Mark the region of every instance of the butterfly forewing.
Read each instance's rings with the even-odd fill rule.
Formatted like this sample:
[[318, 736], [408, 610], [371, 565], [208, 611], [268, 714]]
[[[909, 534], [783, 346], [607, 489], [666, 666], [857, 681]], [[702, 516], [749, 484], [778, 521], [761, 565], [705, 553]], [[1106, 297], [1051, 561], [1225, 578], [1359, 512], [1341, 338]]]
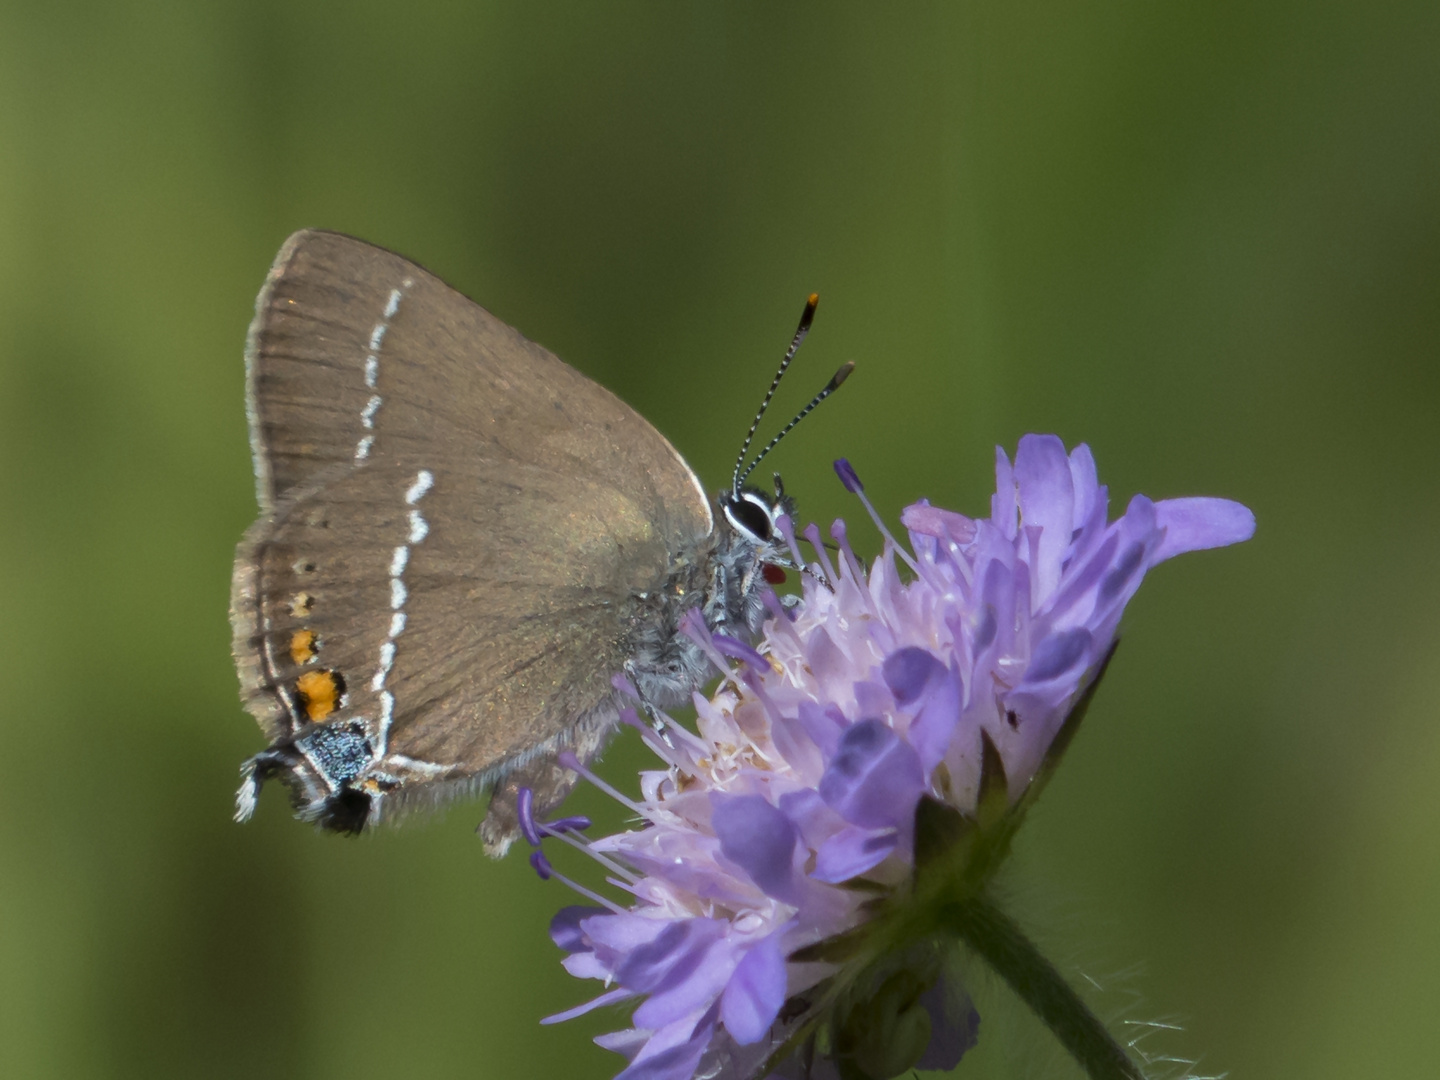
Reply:
[[272, 739], [283, 740], [318, 725], [361, 723], [377, 753], [374, 771], [402, 781], [401, 801], [420, 789], [492, 779], [519, 761], [576, 742], [574, 727], [593, 722], [629, 652], [643, 598], [670, 582], [711, 532], [711, 510], [693, 475], [666, 440], [628, 406], [409, 261], [345, 236], [307, 231], [286, 242], [259, 300], [247, 357], [251, 423], [262, 512], [238, 553], [232, 609], [237, 660], [248, 705]]

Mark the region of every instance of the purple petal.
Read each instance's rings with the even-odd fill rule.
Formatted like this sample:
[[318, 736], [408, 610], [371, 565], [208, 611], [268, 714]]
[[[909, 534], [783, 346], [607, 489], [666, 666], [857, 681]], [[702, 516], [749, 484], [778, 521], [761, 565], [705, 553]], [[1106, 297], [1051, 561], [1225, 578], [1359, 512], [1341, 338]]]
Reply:
[[1099, 485], [1095, 461], [1088, 445], [1081, 443], [1076, 446], [1068, 457], [1075, 503], [1075, 527], [1082, 527], [1088, 523], [1094, 512], [1097, 502], [1104, 502], [1104, 489]]
[[667, 984], [686, 977], [703, 956], [707, 946], [724, 934], [724, 924], [712, 919], [690, 918], [671, 922], [651, 941], [632, 948], [617, 967], [616, 974], [620, 984], [643, 993], [656, 992]]
[[1088, 655], [1092, 641], [1089, 631], [1083, 628], [1075, 628], [1051, 635], [1039, 644], [1026, 670], [1023, 682], [1027, 684], [1046, 682], [1073, 671]]
[[926, 499], [903, 509], [900, 516], [901, 523], [911, 532], [963, 544], [969, 543], [974, 538], [976, 531], [975, 521], [958, 513], [931, 506]]
[[568, 954], [561, 961], [563, 968], [575, 978], [611, 981], [614, 973], [611, 964], [602, 959], [594, 952], [587, 951]]
[[915, 748], [924, 775], [929, 775], [944, 757], [960, 715], [963, 698], [963, 685], [958, 671], [952, 671], [942, 666], [921, 709], [911, 724], [907, 734], [907, 741]]
[[[988, 564], [981, 579], [981, 596], [986, 609], [986, 619], [993, 619], [991, 626], [994, 636], [985, 640], [980, 649], [994, 645], [1002, 655], [1014, 653], [1017, 628], [1017, 595], [1019, 588], [1016, 571], [997, 558]], [[1024, 577], [1022, 568], [1020, 577]], [[1027, 607], [1019, 611], [1028, 611]]]
[[614, 1004], [635, 996], [634, 992], [623, 988], [615, 988], [573, 1008], [542, 1018], [539, 1022], [543, 1025], [561, 1023], [589, 1013], [595, 1009]]
[[656, 835], [642, 839], [638, 838], [619, 846], [624, 858], [640, 873], [661, 878], [676, 888], [690, 891], [703, 898], [723, 903], [753, 901], [753, 889], [730, 875], [714, 873], [714, 861], [720, 857], [718, 838], [696, 832], [684, 833], [669, 831], [645, 830]]
[[1050, 595], [1059, 583], [1063, 557], [1071, 542], [1075, 521], [1075, 501], [1070, 461], [1062, 441], [1055, 435], [1027, 435], [1021, 438], [1016, 456], [1015, 471], [1022, 520], [1025, 526], [1039, 526], [1038, 551], [1032, 568], [1037, 580], [1036, 599], [1042, 600]]
[[1255, 530], [1255, 517], [1249, 509], [1238, 502], [1217, 498], [1194, 497], [1165, 500], [1155, 504], [1157, 525], [1165, 530], [1165, 536], [1151, 559], [1153, 565], [1185, 552], [1229, 545], [1251, 539]]
[[836, 884], [849, 880], [868, 871], [884, 860], [898, 846], [899, 838], [895, 829], [877, 830], [848, 826], [825, 841], [817, 851], [816, 866], [810, 876], [821, 882]]
[[595, 1036], [593, 1041], [600, 1047], [622, 1055], [628, 1060], [632, 1060], [648, 1040], [652, 1033], [632, 1028]]
[[537, 849], [531, 852], [530, 864], [539, 877], [543, 880], [550, 880], [552, 869], [548, 859], [541, 850]]
[[916, 1066], [919, 1070], [948, 1072], [956, 1067], [965, 1053], [977, 1044], [980, 1016], [968, 994], [949, 984], [943, 975], [936, 983], [921, 995], [920, 1002], [931, 1018], [931, 1039]]
[[1101, 581], [1097, 597], [1097, 607], [1103, 609], [1113, 600], [1127, 591], [1138, 574], [1143, 575], [1145, 568], [1145, 546], [1140, 543], [1131, 543], [1119, 556]]
[[1070, 548], [1066, 558], [1069, 565], [1085, 557], [1105, 537], [1108, 502], [1107, 487], [1098, 483], [1094, 460], [1087, 445], [1081, 443], [1070, 454], [1070, 467], [1075, 496], [1075, 515]]
[[[811, 776], [823, 772], [823, 760], [819, 747], [810, 736], [803, 725], [787, 719], [773, 720], [770, 726], [770, 736], [777, 751], [797, 775]], [[838, 743], [838, 729], [835, 736]]]
[[738, 1044], [747, 1045], [757, 1042], [766, 1035], [784, 1002], [786, 993], [786, 968], [780, 945], [779, 932], [770, 935], [749, 950], [734, 971], [721, 999], [721, 1017], [725, 1027]]
[[852, 682], [851, 689], [855, 699], [854, 713], [864, 716], [879, 716], [887, 714], [894, 709], [896, 703], [888, 687], [879, 682], [868, 679]]
[[781, 810], [794, 825], [807, 847], [816, 847], [843, 826], [835, 811], [828, 806], [813, 788], [804, 788], [781, 795], [780, 802]]
[[853, 494], [864, 491], [863, 486], [855, 471], [847, 459], [841, 458], [834, 461], [835, 470], [846, 490]]
[[1109, 559], [1100, 582], [1093, 594], [1092, 607], [1085, 618], [1085, 623], [1098, 638], [1106, 638], [1111, 634], [1125, 606], [1139, 587], [1148, 568], [1156, 563], [1153, 555], [1164, 535], [1157, 526], [1155, 504], [1143, 495], [1136, 495], [1131, 500], [1123, 516], [1110, 526], [1106, 543], [1100, 546], [1099, 553], [1109, 552]]
[[688, 1017], [676, 1021], [655, 1032], [638, 1052], [628, 1067], [616, 1076], [615, 1080], [690, 1080], [713, 1033], [714, 1021], [696, 1023]]
[[945, 666], [927, 650], [916, 647], [906, 647], [888, 656], [882, 665], [882, 674], [897, 704], [907, 706], [920, 698], [930, 680], [944, 673]]
[[797, 838], [795, 827], [782, 811], [758, 795], [728, 796], [713, 792], [711, 799], [713, 808], [712, 824], [723, 854], [742, 869], [763, 892], [778, 899], [789, 900], [794, 896], [793, 857]]
[[1016, 534], [1018, 509], [1014, 470], [1002, 447], [996, 446], [996, 492], [992, 499], [992, 521], [1006, 540], [1013, 540]]
[[703, 1054], [704, 1044], [697, 1045], [695, 1040], [691, 1039], [679, 1045], [660, 1050], [642, 1059], [638, 1059], [616, 1076], [615, 1080], [690, 1080]]
[[722, 937], [707, 943], [698, 942], [679, 959], [660, 986], [634, 1012], [632, 1020], [639, 1027], [657, 1029], [715, 1003], [722, 993], [734, 970], [738, 957], [734, 943]]
[[833, 679], [842, 679], [851, 673], [850, 661], [823, 626], [817, 626], [806, 645], [807, 663], [817, 678], [823, 681]]
[[843, 715], [836, 710], [825, 708], [808, 699], [803, 699], [798, 706], [798, 717], [800, 724], [806, 733], [826, 757], [833, 757], [838, 751], [845, 721]]
[[770, 666], [763, 656], [750, 645], [724, 634], [714, 633], [712, 639], [715, 646], [725, 657], [741, 661], [758, 671], [768, 671]]
[[1077, 562], [1073, 562], [1067, 569], [1066, 577], [1057, 593], [1049, 599], [1044, 609], [1045, 626], [1061, 623], [1083, 622], [1094, 612], [1098, 584], [1111, 566], [1120, 540], [1118, 531], [1112, 531]]
[[643, 946], [654, 942], [671, 924], [667, 919], [649, 918], [629, 913], [616, 914], [608, 912], [585, 920], [581, 928], [596, 949], [622, 957]]
[[837, 753], [819, 783], [820, 796], [848, 822], [868, 828], [894, 827], [909, 822], [921, 794], [924, 781], [916, 751], [879, 719], [865, 719], [851, 726], [842, 736]]
[[586, 935], [579, 924], [581, 920], [597, 915], [607, 914], [605, 909], [593, 906], [572, 905], [563, 908], [552, 918], [549, 929], [550, 935], [555, 944], [568, 953], [585, 952], [591, 951], [592, 947], [586, 939]]
[[1136, 494], [1131, 498], [1121, 519], [1118, 524], [1130, 538], [1144, 538], [1157, 528], [1156, 521], [1155, 503], [1143, 494]]
[[992, 605], [986, 603], [979, 621], [974, 630], [972, 646], [973, 653], [977, 656], [990, 646], [995, 639], [998, 629], [998, 624], [995, 609]]

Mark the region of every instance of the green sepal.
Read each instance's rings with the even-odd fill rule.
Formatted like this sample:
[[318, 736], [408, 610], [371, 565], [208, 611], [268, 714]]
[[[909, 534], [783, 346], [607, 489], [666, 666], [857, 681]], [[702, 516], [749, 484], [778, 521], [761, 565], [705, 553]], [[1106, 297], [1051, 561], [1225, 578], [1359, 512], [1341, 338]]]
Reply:
[[1037, 800], [1040, 794], [1055, 772], [1078, 731], [1119, 644], [1117, 639], [1094, 670], [1093, 675], [1075, 701], [1048, 748], [1038, 768], [1011, 813], [1012, 831]]
[[926, 794], [921, 797], [915, 811], [914, 838], [915, 875], [925, 875], [940, 859], [948, 859], [956, 849], [975, 829], [975, 821], [954, 806]]
[[863, 983], [855, 988], [849, 1000], [839, 1004], [833, 1029], [834, 1059], [843, 1080], [891, 1080], [912, 1068], [923, 1056], [931, 1035], [931, 1019], [919, 998], [938, 978], [938, 971], [916, 972], [903, 968], [890, 974], [874, 988]]
[[982, 831], [989, 831], [1002, 820], [1009, 809], [1009, 787], [1002, 757], [988, 733], [981, 727], [982, 759], [976, 810], [976, 819]]
[[893, 886], [864, 877], [855, 877], [839, 883], [834, 883], [835, 887], [852, 892], [888, 895], [892, 890]]
[[868, 922], [849, 930], [803, 947], [790, 954], [788, 960], [793, 963], [809, 963], [816, 962], [841, 964], [859, 954], [869, 940], [872, 927]]

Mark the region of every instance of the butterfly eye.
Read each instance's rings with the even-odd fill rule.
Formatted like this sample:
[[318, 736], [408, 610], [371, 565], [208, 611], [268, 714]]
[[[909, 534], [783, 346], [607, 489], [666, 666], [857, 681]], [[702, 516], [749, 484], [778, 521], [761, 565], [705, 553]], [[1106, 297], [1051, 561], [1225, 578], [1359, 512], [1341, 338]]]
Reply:
[[757, 545], [769, 543], [773, 536], [773, 524], [769, 508], [756, 496], [746, 492], [738, 498], [725, 498], [721, 504], [727, 519], [736, 530]]

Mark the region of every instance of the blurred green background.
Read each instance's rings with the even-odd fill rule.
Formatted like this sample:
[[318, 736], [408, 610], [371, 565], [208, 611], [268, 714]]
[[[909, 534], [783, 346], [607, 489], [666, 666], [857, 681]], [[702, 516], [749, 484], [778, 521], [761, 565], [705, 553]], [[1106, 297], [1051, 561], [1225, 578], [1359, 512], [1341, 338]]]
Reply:
[[[479, 806], [350, 843], [313, 833], [270, 791], [248, 828], [229, 821], [239, 762], [263, 743], [237, 698], [226, 613], [232, 547], [255, 513], [242, 399], [242, 345], [256, 290], [285, 235], [310, 224], [346, 231], [407, 253], [632, 402], [718, 487], [809, 290], [824, 300], [779, 412], [797, 406], [847, 358], [858, 373], [777, 457], [807, 516], [863, 518], [829, 470], [844, 453], [889, 517], [919, 495], [973, 514], [987, 508], [993, 447], [1040, 430], [1092, 445], [1117, 510], [1132, 493], [1230, 495], [1256, 510], [1255, 541], [1162, 567], [1133, 603], [1121, 652], [1083, 735], [1026, 831], [1008, 882], [1026, 922], [1072, 975], [1097, 979], [1106, 1014], [1184, 1022], [1152, 1047], [1243, 1077], [1427, 1077], [1440, 1057], [1440, 625], [1440, 373], [1440, 5], [1340, 3], [670, 4], [70, 3], [3, 1], [0, 19], [0, 1073], [7, 1077], [610, 1077], [620, 1061], [587, 1042], [613, 1015], [542, 1030], [536, 1020], [593, 992], [562, 973], [544, 927], [566, 891], [535, 880], [521, 856], [489, 863], [472, 832]], [[1069, 1075], [1045, 1034], [992, 992], [968, 1077]], [[644, 758], [626, 738], [603, 769], [625, 787]], [[576, 804], [618, 827], [617, 812], [583, 793]]]

